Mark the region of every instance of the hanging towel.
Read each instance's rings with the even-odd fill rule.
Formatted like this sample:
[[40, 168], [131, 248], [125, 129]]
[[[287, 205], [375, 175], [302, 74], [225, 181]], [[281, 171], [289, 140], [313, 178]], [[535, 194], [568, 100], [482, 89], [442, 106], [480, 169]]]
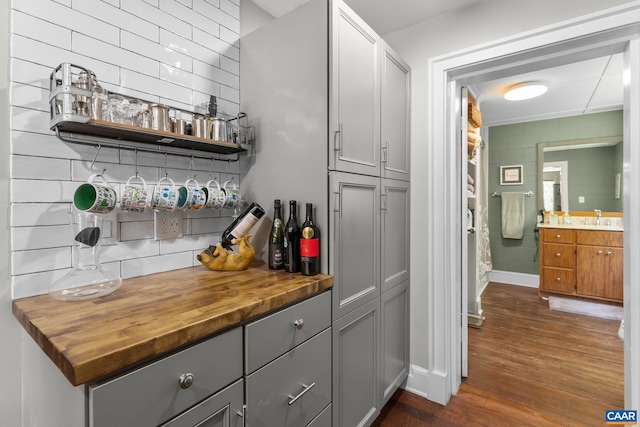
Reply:
[[502, 192], [501, 197], [502, 234], [503, 238], [514, 239], [522, 239], [524, 232], [524, 222], [525, 218], [524, 209], [524, 192]]

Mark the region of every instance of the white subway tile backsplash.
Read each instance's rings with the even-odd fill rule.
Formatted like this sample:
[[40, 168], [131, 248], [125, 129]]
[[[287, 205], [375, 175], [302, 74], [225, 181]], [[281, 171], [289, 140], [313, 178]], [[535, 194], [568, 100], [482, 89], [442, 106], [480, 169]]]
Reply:
[[123, 261], [121, 270], [123, 279], [173, 270], [190, 267], [194, 266], [194, 255], [192, 251], [146, 258], [140, 258], [131, 260]]
[[44, 41], [49, 44], [65, 49], [71, 50], [71, 30], [24, 13], [16, 11], [12, 15], [12, 26], [14, 34], [16, 34], [35, 39]]
[[[99, 173], [106, 167], [105, 177], [120, 195], [127, 179], [136, 173], [145, 179], [150, 193], [154, 185], [166, 173], [180, 186], [188, 178], [196, 178], [202, 187], [210, 179], [239, 181], [239, 162], [162, 154], [106, 147], [69, 143], [59, 140], [49, 126], [49, 75], [60, 63], [69, 62], [91, 69], [104, 89], [191, 111], [203, 112], [211, 95], [218, 96], [219, 112], [232, 116], [239, 111], [239, 0], [29, 0], [12, 2], [10, 112], [11, 179], [10, 186], [12, 296], [16, 298], [47, 292], [53, 282], [70, 270], [72, 261], [72, 243], [68, 215], [75, 190], [92, 172], [90, 165], [94, 159], [93, 172]], [[232, 220], [234, 209], [183, 212], [184, 238], [155, 242], [153, 212], [133, 213], [116, 210], [114, 216], [119, 237], [116, 244], [104, 246], [100, 254], [103, 267], [126, 278], [199, 265], [196, 256], [201, 250], [218, 241], [220, 234]], [[236, 159], [235, 155], [213, 155], [218, 158]]]
[[11, 251], [19, 251], [53, 248], [69, 246], [73, 243], [71, 234], [68, 226], [59, 225], [55, 226], [31, 227], [17, 227], [12, 229], [11, 238]]
[[[200, 1], [194, 3], [194, 11], [199, 13], [227, 28], [239, 34], [240, 33], [239, 24], [239, 18], [236, 18], [229, 14], [223, 11], [218, 7], [214, 6], [210, 3]], [[220, 6], [222, 7], [223, 0], [220, 0]]]
[[[34, 179], [57, 180], [71, 180], [71, 169], [70, 160], [64, 159], [53, 159], [42, 157], [25, 156], [17, 155], [12, 155], [11, 159], [12, 165], [12, 175], [14, 179]], [[39, 200], [33, 200], [35, 203]]]
[[129, 0], [121, 2], [121, 8], [132, 14], [142, 18], [160, 27], [189, 39], [191, 39], [191, 25], [158, 8], [158, 5], [151, 5], [140, 0]]
[[11, 227], [59, 225], [64, 225], [69, 223], [68, 213], [71, 207], [69, 203], [30, 203], [11, 203]]
[[239, 48], [228, 43], [197, 28], [194, 28], [193, 33], [193, 41], [203, 46], [206, 46], [219, 53], [237, 61], [239, 61]]
[[40, 87], [15, 83], [11, 85], [11, 105], [48, 112], [49, 108], [48, 100], [49, 94], [49, 90], [40, 88]]
[[57, 248], [12, 252], [11, 264], [12, 268], [12, 275], [17, 275], [41, 272], [72, 267], [71, 254], [71, 247]]
[[121, 38], [121, 47], [128, 50], [139, 56], [147, 57], [164, 64], [189, 72], [192, 70], [192, 58], [182, 53], [140, 37], [127, 31], [122, 31]]
[[[157, 60], [147, 58], [138, 53], [127, 50], [127, 48], [121, 48], [74, 32], [73, 39], [73, 51], [77, 53], [92, 57], [111, 64], [117, 64], [122, 67], [131, 70], [157, 78], [159, 75], [159, 64]], [[98, 80], [101, 78], [96, 73]]]
[[78, 184], [70, 181], [24, 180], [12, 179], [11, 184], [11, 203], [30, 203], [34, 202], [51, 203], [71, 202], [75, 189]]
[[149, 22], [135, 15], [120, 9], [119, 1], [115, 5], [106, 3], [100, 0], [83, 0], [75, 1], [73, 5], [74, 9], [89, 15], [97, 17], [105, 22], [114, 24], [121, 29], [134, 33], [142, 37], [157, 43], [159, 40], [159, 26]]
[[146, 93], [153, 94], [187, 104], [191, 104], [192, 95], [190, 89], [179, 86], [172, 83], [149, 77], [136, 72], [122, 69], [121, 85], [125, 87], [135, 88], [140, 91]]
[[225, 85], [237, 89], [239, 88], [239, 76], [220, 69], [220, 68], [196, 60], [194, 63], [194, 74], [216, 82], [222, 85]]
[[[105, 23], [97, 17], [76, 11], [70, 8], [48, 0], [31, 0], [27, 1], [13, 1], [12, 5], [14, 9], [68, 29], [99, 39], [107, 43], [117, 45], [119, 40], [119, 30], [116, 26]], [[46, 43], [47, 38], [43, 39]]]

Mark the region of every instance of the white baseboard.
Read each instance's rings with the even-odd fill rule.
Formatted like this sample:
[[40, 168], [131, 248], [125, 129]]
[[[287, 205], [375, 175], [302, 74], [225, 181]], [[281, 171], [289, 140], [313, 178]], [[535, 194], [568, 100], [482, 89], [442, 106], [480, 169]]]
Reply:
[[446, 375], [435, 374], [424, 368], [416, 365], [411, 365], [411, 369], [405, 385], [404, 389], [418, 395], [426, 398], [441, 405], [446, 405], [450, 397], [447, 392], [448, 388], [447, 383], [448, 379]]
[[489, 281], [509, 284], [521, 286], [538, 288], [539, 284], [539, 275], [530, 274], [495, 270], [488, 272], [487, 274]]

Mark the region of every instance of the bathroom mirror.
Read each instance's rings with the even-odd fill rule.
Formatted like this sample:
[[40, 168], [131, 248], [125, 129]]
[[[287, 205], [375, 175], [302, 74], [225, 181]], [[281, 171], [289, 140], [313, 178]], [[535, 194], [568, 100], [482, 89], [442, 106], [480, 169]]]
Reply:
[[[590, 211], [597, 209], [607, 212], [623, 212], [622, 185], [623, 136], [608, 137], [538, 143], [537, 166], [538, 187], [537, 196], [538, 210], [545, 209], [545, 197], [549, 206], [554, 206], [553, 210]], [[548, 170], [545, 178], [545, 162]], [[551, 190], [555, 194], [548, 194]]]

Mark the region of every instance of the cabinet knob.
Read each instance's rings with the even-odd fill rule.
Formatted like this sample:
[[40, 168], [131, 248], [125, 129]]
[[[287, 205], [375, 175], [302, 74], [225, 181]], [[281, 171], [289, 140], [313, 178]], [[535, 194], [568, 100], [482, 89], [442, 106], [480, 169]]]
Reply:
[[608, 256], [612, 256], [612, 252], [610, 251], [608, 251], [606, 255]]
[[562, 235], [558, 234], [557, 233], [556, 238], [560, 239], [562, 237], [560, 236]]
[[186, 389], [190, 387], [196, 379], [192, 373], [186, 373], [179, 376], [179, 384], [181, 388], [182, 389]]
[[297, 329], [300, 330], [303, 328], [304, 324], [304, 323], [303, 319], [299, 319], [293, 322]]
[[556, 253], [556, 257], [559, 258], [561, 257], [561, 254], [560, 253]]
[[557, 277], [556, 280], [556, 282], [560, 283], [561, 282], [561, 278], [559, 277]]
[[599, 250], [598, 252], [597, 250], [597, 255], [602, 255], [603, 253], [603, 251]]

